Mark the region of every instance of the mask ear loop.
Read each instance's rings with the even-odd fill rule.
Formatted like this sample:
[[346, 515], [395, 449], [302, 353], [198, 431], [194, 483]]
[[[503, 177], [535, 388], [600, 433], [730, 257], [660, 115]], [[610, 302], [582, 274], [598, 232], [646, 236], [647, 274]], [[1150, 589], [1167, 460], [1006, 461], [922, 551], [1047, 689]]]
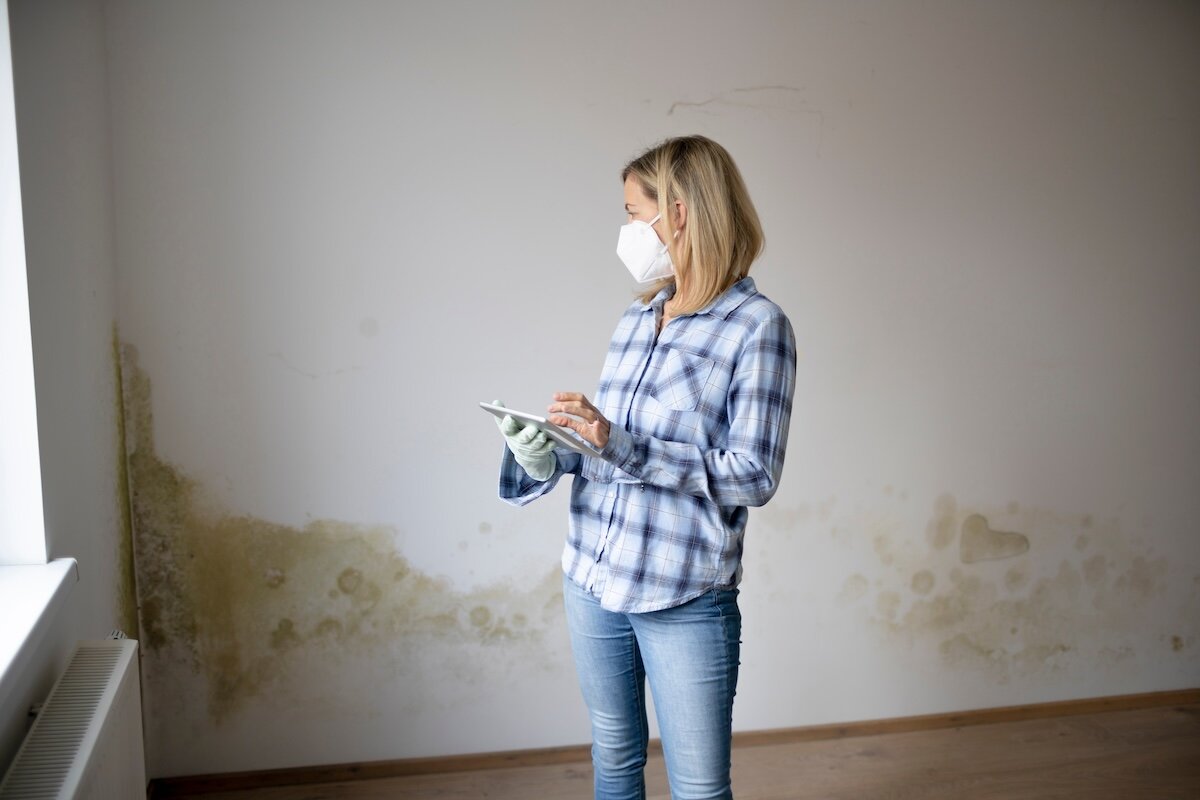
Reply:
[[[661, 219], [661, 213], [659, 213], [651, 220], [646, 224], [652, 227], [657, 221]], [[678, 239], [679, 234], [681, 229], [677, 228], [673, 234], [673, 239]]]

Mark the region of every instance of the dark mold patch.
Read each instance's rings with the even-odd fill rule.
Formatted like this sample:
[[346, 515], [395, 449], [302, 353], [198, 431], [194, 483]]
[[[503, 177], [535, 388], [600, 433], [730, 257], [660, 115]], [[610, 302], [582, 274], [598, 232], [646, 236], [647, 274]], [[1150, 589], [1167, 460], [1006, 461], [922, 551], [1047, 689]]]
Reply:
[[[150, 382], [138, 365], [136, 349], [126, 344], [121, 353], [131, 517], [145, 664], [150, 674], [178, 693], [188, 672], [203, 679], [209, 716], [218, 723], [285, 677], [291, 667], [352, 652], [364, 660], [391, 662], [442, 645], [439, 664], [456, 664], [457, 648], [511, 646], [523, 658], [532, 658], [542, 637], [561, 614], [561, 572], [557, 564], [537, 583], [523, 588], [502, 585], [456, 592], [448, 580], [423, 573], [396, 551], [394, 530], [319, 519], [299, 529], [248, 516], [223, 513], [200, 499], [200, 487], [177, 467], [158, 458], [154, 445]], [[394, 671], [403, 674], [405, 660]]]

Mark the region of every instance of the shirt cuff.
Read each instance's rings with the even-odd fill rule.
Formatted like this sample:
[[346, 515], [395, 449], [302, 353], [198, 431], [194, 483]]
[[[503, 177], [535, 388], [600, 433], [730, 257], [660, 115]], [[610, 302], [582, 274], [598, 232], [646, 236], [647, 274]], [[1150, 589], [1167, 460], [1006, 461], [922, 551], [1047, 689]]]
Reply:
[[610, 426], [609, 437], [604, 447], [600, 452], [600, 457], [626, 472], [633, 474], [632, 470], [628, 468], [634, 454], [634, 441], [633, 436], [622, 428], [615, 426]]

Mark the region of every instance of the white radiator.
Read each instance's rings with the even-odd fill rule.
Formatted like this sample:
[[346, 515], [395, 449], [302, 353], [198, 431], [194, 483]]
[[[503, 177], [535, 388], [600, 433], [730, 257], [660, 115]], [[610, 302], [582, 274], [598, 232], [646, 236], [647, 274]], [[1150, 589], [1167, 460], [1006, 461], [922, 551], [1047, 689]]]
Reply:
[[0, 785], [0, 800], [59, 798], [74, 800], [146, 800], [146, 787], [137, 640], [123, 638], [80, 642], [70, 662], [51, 691]]

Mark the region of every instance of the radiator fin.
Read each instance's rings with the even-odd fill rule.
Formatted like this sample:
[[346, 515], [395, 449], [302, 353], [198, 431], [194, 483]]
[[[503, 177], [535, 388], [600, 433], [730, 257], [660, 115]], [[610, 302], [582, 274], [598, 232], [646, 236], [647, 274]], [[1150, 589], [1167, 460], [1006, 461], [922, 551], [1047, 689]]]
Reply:
[[132, 676], [136, 678], [137, 640], [123, 639], [80, 643], [70, 662], [49, 695], [0, 786], [0, 800], [32, 800], [44, 798], [77, 797], [85, 772], [103, 734], [118, 694], [124, 684], [134, 692], [140, 692], [136, 681], [126, 682], [126, 674], [132, 666]]

